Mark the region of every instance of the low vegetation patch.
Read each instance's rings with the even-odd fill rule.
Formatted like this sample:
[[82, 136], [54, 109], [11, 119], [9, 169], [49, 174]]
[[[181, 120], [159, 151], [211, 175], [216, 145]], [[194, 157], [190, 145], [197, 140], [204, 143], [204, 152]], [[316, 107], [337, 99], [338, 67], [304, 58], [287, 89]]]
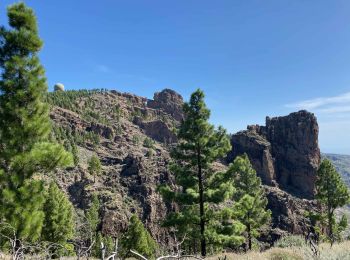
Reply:
[[[292, 246], [283, 248], [279, 247], [274, 247], [264, 252], [252, 251], [246, 254], [240, 254], [228, 253], [214, 256], [207, 258], [211, 260], [224, 259], [226, 255], [226, 259], [245, 260], [304, 260], [315, 259], [319, 260], [342, 259], [350, 259], [350, 241], [346, 241], [344, 242], [335, 244], [332, 246], [328, 243], [321, 244], [319, 247], [320, 253], [318, 257], [315, 257], [312, 252], [311, 248], [304, 244], [303, 246]], [[292, 242], [298, 241], [295, 236], [293, 237], [288, 237], [288, 240]], [[286, 238], [283, 243], [287, 241]]]

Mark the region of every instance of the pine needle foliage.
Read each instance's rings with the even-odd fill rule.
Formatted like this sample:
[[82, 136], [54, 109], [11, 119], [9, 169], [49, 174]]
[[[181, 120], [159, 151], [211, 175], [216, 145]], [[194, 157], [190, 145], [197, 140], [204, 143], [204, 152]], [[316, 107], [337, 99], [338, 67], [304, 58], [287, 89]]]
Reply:
[[217, 130], [208, 121], [210, 116], [210, 112], [204, 101], [204, 93], [199, 89], [192, 94], [189, 102], [185, 103], [183, 109], [185, 118], [180, 127], [178, 134], [179, 143], [171, 154], [173, 161], [170, 167], [170, 171], [175, 174], [175, 180], [177, 187], [164, 186], [160, 186], [159, 190], [166, 201], [175, 202], [179, 205], [179, 210], [169, 214], [164, 222], [164, 226], [173, 227], [177, 230], [179, 238], [186, 235], [189, 247], [192, 242], [192, 251], [196, 251], [196, 241], [200, 241], [201, 256], [206, 256], [207, 252], [207, 243], [219, 244], [223, 245], [226, 241], [241, 243], [234, 231], [243, 231], [237, 226], [233, 227], [233, 222], [228, 219], [231, 216], [220, 205], [232, 197], [234, 190], [233, 176], [228, 172], [219, 172], [214, 170], [213, 163], [217, 160], [224, 157], [231, 148], [230, 142], [225, 130], [220, 126]]
[[44, 70], [39, 61], [38, 54], [42, 46], [42, 42], [38, 35], [38, 29], [34, 12], [23, 3], [18, 3], [8, 7], [7, 11], [10, 28], [0, 27], [0, 69], [1, 73], [0, 88], [0, 170], [1, 174], [0, 179], [0, 209], [6, 222], [15, 228], [18, 239], [37, 240], [40, 236], [44, 218], [43, 205], [45, 200], [43, 183], [39, 180], [32, 177], [37, 174], [47, 173], [60, 166], [66, 166], [72, 162], [70, 154], [66, 152], [63, 147], [49, 141], [51, 129], [48, 106], [43, 102], [47, 89], [46, 79], [44, 74]]
[[69, 248], [68, 241], [74, 237], [74, 226], [75, 224], [73, 214], [73, 207], [71, 203], [63, 192], [59, 188], [55, 182], [51, 182], [48, 189], [44, 206], [44, 210], [45, 216], [43, 228], [42, 233], [42, 240], [50, 242], [55, 243], [63, 247], [53, 248], [54, 252], [53, 252], [56, 256], [67, 255], [67, 252], [61, 248]]
[[144, 226], [140, 220], [136, 215], [132, 215], [130, 219], [128, 230], [126, 231], [121, 240], [121, 253], [123, 257], [130, 256], [130, 250], [133, 250], [148, 258], [154, 259], [156, 252], [158, 248], [157, 244]]
[[261, 180], [257, 175], [250, 162], [248, 157], [245, 153], [243, 156], [237, 156], [229, 170], [235, 173], [235, 183], [236, 191], [234, 196], [235, 202], [233, 209], [234, 215], [245, 227], [246, 244], [246, 248], [250, 250], [252, 249], [252, 239], [259, 236], [261, 228], [268, 223], [271, 217], [271, 211], [266, 209], [268, 201], [265, 195], [265, 193], [261, 185]]
[[100, 159], [95, 155], [93, 155], [90, 159], [88, 163], [88, 170], [91, 175], [93, 175], [94, 179], [94, 183], [96, 180], [96, 175], [99, 175], [101, 173], [102, 169]]
[[348, 188], [337, 171], [333, 165], [328, 159], [324, 159], [321, 164], [319, 170], [317, 171], [316, 190], [316, 199], [320, 202], [324, 209], [319, 219], [326, 223], [327, 229], [327, 236], [332, 245], [339, 237], [339, 235], [346, 227], [347, 223], [345, 215], [339, 223], [336, 223], [335, 216], [335, 211], [336, 209], [345, 205], [349, 202], [350, 197]]

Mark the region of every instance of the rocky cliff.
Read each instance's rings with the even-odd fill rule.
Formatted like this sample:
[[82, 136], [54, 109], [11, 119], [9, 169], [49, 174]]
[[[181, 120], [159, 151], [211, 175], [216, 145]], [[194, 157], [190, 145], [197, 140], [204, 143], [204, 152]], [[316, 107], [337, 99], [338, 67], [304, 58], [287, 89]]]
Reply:
[[264, 184], [272, 186], [277, 186], [286, 191], [298, 197], [311, 199], [314, 195], [315, 189], [315, 182], [316, 172], [319, 166], [321, 158], [318, 143], [318, 134], [319, 130], [316, 117], [313, 114], [306, 111], [301, 111], [282, 117], [266, 118], [266, 126], [260, 126], [256, 125], [248, 126], [247, 130], [239, 132], [233, 135], [231, 140], [233, 149], [229, 156], [229, 162], [238, 155], [247, 153], [252, 163], [258, 174], [262, 179]]
[[[56, 139], [65, 144], [68, 149], [74, 145], [78, 145], [79, 164], [64, 171], [58, 171], [55, 175], [62, 189], [66, 191], [78, 211], [88, 207], [93, 193], [97, 194], [103, 203], [101, 230], [106, 234], [117, 236], [125, 229], [131, 213], [137, 213], [159, 243], [167, 243], [168, 238], [167, 231], [160, 228], [160, 223], [171, 206], [164, 203], [156, 190], [157, 185], [164, 182], [173, 183], [173, 175], [167, 171], [170, 146], [177, 141], [173, 130], [178, 127], [183, 117], [182, 109], [183, 100], [181, 96], [172, 90], [166, 89], [154, 95], [152, 100], [131, 94], [114, 91], [72, 91], [51, 93], [47, 99], [52, 106], [51, 117], [54, 123]], [[303, 233], [306, 229], [306, 223], [303, 216], [305, 208], [315, 207], [314, 203], [307, 199], [313, 196], [315, 172], [320, 160], [317, 141], [318, 129], [316, 119], [313, 115], [303, 110], [285, 117], [267, 118], [265, 126], [249, 126], [248, 130], [240, 132], [232, 136], [233, 151], [227, 156], [230, 163], [236, 155], [247, 153], [264, 184], [273, 214], [272, 229], [268, 232], [266, 240], [272, 241], [286, 232]], [[87, 172], [87, 160], [96, 153], [102, 162], [103, 172], [95, 179]]]

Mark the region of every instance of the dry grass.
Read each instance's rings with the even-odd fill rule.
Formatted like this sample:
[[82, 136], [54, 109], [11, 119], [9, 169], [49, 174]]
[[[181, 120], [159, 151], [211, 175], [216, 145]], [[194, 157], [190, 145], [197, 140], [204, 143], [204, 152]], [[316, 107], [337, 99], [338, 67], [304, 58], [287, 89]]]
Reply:
[[[258, 252], [252, 252], [245, 254], [234, 254], [230, 253], [226, 254], [227, 259], [242, 260], [305, 260], [311, 259], [328, 260], [350, 260], [350, 240], [342, 243], [333, 245], [332, 249], [329, 244], [320, 244], [320, 256], [315, 258], [312, 253], [311, 249], [305, 246], [303, 247], [279, 248], [272, 248], [262, 253]], [[218, 258], [223, 259], [225, 254], [207, 258], [210, 260], [218, 260]]]
[[[279, 248], [272, 248], [264, 252], [250, 252], [246, 254], [236, 254], [230, 253], [213, 256], [206, 259], [210, 260], [214, 260], [223, 259], [226, 254], [227, 259], [238, 260], [307, 260], [311, 259], [320, 260], [350, 260], [350, 240], [339, 244], [336, 244], [331, 248], [329, 244], [320, 244], [320, 256], [315, 258], [312, 253], [311, 249], [306, 246], [301, 247]], [[8, 256], [5, 256], [0, 254], [0, 260], [7, 260], [12, 259]], [[61, 258], [67, 260], [72, 260], [77, 258]], [[39, 259], [37, 258], [31, 258], [34, 259]]]

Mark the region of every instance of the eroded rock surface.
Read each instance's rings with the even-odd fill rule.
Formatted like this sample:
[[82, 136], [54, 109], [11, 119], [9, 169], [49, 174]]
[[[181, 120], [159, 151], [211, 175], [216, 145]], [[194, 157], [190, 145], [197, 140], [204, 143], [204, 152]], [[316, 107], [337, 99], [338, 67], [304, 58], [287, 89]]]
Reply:
[[316, 172], [320, 163], [320, 150], [318, 144], [318, 134], [319, 130], [316, 117], [313, 114], [306, 111], [301, 111], [282, 117], [266, 118], [266, 126], [248, 126], [247, 130], [239, 132], [232, 136], [232, 143], [233, 149], [228, 158], [229, 162], [238, 155], [247, 153], [257, 173], [262, 179], [264, 184], [271, 185], [277, 185], [284, 190], [303, 198], [313, 198], [315, 190], [315, 184]]
[[[173, 175], [168, 171], [169, 155], [169, 145], [177, 141], [172, 129], [178, 127], [183, 117], [182, 108], [183, 98], [173, 90], [166, 89], [155, 94], [153, 100], [131, 94], [114, 91], [99, 91], [77, 95], [68, 91], [58, 95], [72, 95], [69, 99], [71, 103], [60, 102], [52, 106], [51, 117], [55, 126], [65, 133], [62, 140], [74, 140], [78, 146], [80, 164], [64, 171], [57, 172], [55, 176], [61, 188], [66, 191], [77, 210], [83, 210], [88, 208], [93, 194], [97, 194], [102, 203], [102, 220], [101, 229], [103, 233], [117, 237], [120, 233], [124, 232], [131, 214], [136, 213], [150, 231], [153, 237], [159, 242], [165, 244], [169, 241], [169, 234], [160, 225], [170, 208], [177, 205], [166, 205], [156, 190], [160, 183], [173, 183]], [[264, 184], [269, 202], [268, 207], [272, 210], [273, 216], [272, 229], [268, 235], [274, 240], [286, 232], [303, 233], [306, 227], [302, 210], [314, 206], [312, 201], [294, 196], [290, 192], [305, 198], [311, 198], [313, 194], [315, 173], [320, 161], [317, 138], [318, 130], [316, 119], [313, 115], [303, 110], [285, 117], [267, 119], [266, 126], [249, 126], [247, 130], [239, 132], [232, 137], [233, 150], [228, 156], [230, 162], [238, 155], [247, 153]], [[88, 173], [87, 162], [94, 153], [101, 159], [103, 172], [95, 179]], [[214, 165], [218, 169], [224, 169], [228, 166], [218, 162]], [[147, 138], [153, 139], [153, 145], [144, 145]], [[91, 134], [97, 135], [99, 139], [91, 140]]]

